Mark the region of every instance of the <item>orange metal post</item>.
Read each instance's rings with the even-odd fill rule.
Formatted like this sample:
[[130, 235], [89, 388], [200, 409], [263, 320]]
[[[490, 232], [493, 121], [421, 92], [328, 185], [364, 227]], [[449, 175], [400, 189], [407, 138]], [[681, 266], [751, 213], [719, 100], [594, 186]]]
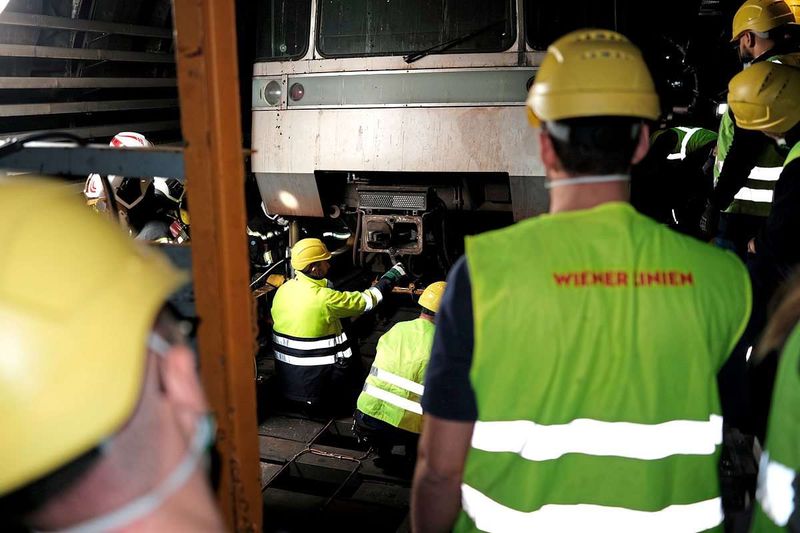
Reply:
[[221, 483], [217, 494], [231, 531], [260, 531], [262, 513], [253, 356], [255, 348], [245, 224], [244, 177], [237, 63], [235, 5], [233, 0], [174, 0], [178, 78], [182, 129], [185, 142], [185, 166], [192, 221], [192, 251], [197, 308], [202, 321], [199, 336], [202, 379], [219, 427], [217, 444], [222, 460]]

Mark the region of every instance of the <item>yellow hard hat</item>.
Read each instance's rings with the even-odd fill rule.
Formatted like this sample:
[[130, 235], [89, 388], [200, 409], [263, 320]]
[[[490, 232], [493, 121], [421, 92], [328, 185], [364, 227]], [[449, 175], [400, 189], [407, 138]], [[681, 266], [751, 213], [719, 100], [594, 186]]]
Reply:
[[728, 103], [734, 115], [736, 123], [741, 128], [776, 134], [785, 133], [800, 121], [800, 69], [785, 65], [768, 62], [759, 62], [742, 71], [732, 78], [729, 84]]
[[797, 22], [792, 11], [784, 0], [748, 0], [739, 7], [734, 16], [732, 24], [732, 34], [731, 43], [740, 38], [742, 34], [748, 31], [761, 32], [767, 32], [782, 25]]
[[800, 23], [800, 0], [787, 0], [786, 3], [793, 14], [795, 18], [795, 23]]
[[440, 281], [431, 284], [424, 290], [419, 300], [419, 305], [435, 313], [438, 312], [442, 296], [446, 288], [446, 282]]
[[3, 429], [0, 447], [0, 496], [20, 488], [73, 461], [117, 432], [131, 417], [139, 401], [144, 377], [148, 335], [157, 313], [168, 296], [183, 282], [184, 276], [172, 268], [162, 256], [127, 237], [117, 225], [86, 208], [79, 197], [64, 183], [41, 178], [0, 180], [0, 248], [3, 252], [0, 273], [0, 425]]
[[291, 266], [296, 270], [302, 270], [312, 263], [319, 261], [327, 260], [331, 258], [331, 254], [325, 245], [320, 239], [314, 238], [307, 238], [299, 241], [291, 248]]
[[639, 49], [624, 36], [611, 30], [585, 29], [572, 32], [560, 38], [550, 46], [530, 90], [527, 101], [529, 121], [537, 127], [540, 122], [573, 118], [600, 116], [613, 116], [634, 117], [655, 120], [660, 114], [659, 102], [652, 78]]

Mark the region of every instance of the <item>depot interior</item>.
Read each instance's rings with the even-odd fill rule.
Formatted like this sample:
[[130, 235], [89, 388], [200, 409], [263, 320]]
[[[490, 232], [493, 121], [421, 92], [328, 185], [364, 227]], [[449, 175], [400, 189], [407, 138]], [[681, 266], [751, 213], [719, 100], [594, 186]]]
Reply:
[[[442, 58], [518, 50], [509, 66], [524, 70], [519, 87], [498, 101], [524, 117], [524, 96], [542, 52], [557, 37], [580, 27], [602, 27], [621, 31], [641, 48], [657, 82], [667, 123], [700, 125], [716, 131], [728, 81], [741, 67], [727, 40], [736, 0], [682, 0], [657, 4], [633, 0], [580, 0], [559, 3], [534, 0], [463, 0], [452, 4], [413, 0], [407, 2], [359, 0], [258, 0], [236, 2], [236, 26], [227, 30], [237, 49], [238, 95], [241, 129], [243, 182], [219, 177], [227, 195], [238, 195], [242, 209], [241, 240], [246, 239], [248, 290], [244, 305], [252, 305], [256, 353], [239, 355], [241, 377], [220, 377], [252, 389], [255, 406], [233, 422], [258, 441], [258, 457], [240, 458], [243, 466], [260, 471], [259, 494], [265, 531], [291, 530], [301, 520], [346, 528], [356, 520], [364, 531], [408, 531], [409, 473], [386, 471], [351, 432], [352, 418], [320, 418], [286, 409], [275, 395], [270, 306], [276, 287], [291, 275], [286, 248], [303, 237], [320, 236], [334, 255], [329, 278], [338, 289], [364, 288], [400, 259], [408, 266], [409, 278], [378, 311], [349, 323], [365, 368], [370, 367], [378, 338], [397, 322], [415, 317], [417, 297], [429, 283], [442, 279], [462, 253], [464, 236], [503, 226], [546, 209], [546, 196], [536, 192], [524, 207], [514, 205], [516, 177], [501, 169], [451, 172], [425, 169], [402, 171], [372, 163], [361, 168], [316, 168], [296, 180], [304, 185], [291, 189], [292, 172], [280, 169], [280, 186], [270, 181], [269, 169], [253, 167], [257, 158], [285, 157], [275, 151], [312, 152], [316, 148], [255, 134], [258, 113], [276, 104], [283, 116], [291, 113], [293, 105], [320, 112], [338, 104], [355, 110], [359, 95], [343, 92], [330, 102], [314, 92], [321, 78], [306, 77], [303, 82], [268, 84], [278, 65], [313, 61], [365, 59], [356, 70], [396, 70], [401, 57], [475, 32], [475, 36], [405, 65], [405, 69], [426, 69]], [[11, 0], [0, 18], [0, 137], [22, 138], [33, 133], [37, 140], [106, 144], [119, 131], [139, 131], [158, 147], [180, 150], [187, 145], [190, 109], [179, 96], [181, 43], [173, 31], [173, 3], [169, 0]], [[199, 229], [183, 243], [155, 244], [190, 272], [199, 241], [210, 234]], [[175, 298], [185, 317], [204, 319], [200, 327], [212, 328], [198, 308], [198, 269], [193, 284]], [[87, 175], [48, 167], [81, 191]], [[211, 396], [213, 409], [237, 408], [235, 399]], [[349, 158], [359, 145], [331, 138], [322, 143], [342, 143]], [[188, 207], [193, 221], [214, 209]], [[192, 183], [187, 161], [185, 175], [163, 174]], [[198, 347], [203, 365], [204, 338], [201, 332]], [[0, 146], [0, 168], [9, 153]], [[431, 146], [408, 148], [428, 153]], [[69, 132], [70, 138], [47, 135]]]

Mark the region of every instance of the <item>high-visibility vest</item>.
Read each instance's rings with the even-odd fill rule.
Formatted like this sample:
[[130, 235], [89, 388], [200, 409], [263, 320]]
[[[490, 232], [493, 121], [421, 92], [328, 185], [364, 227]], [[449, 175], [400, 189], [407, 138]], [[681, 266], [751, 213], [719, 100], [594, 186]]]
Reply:
[[474, 350], [470, 376], [478, 413], [463, 474], [462, 511], [457, 523], [457, 531], [697, 531], [718, 527], [723, 520], [717, 468], [723, 429], [715, 377], [744, 329], [750, 310], [750, 285], [747, 270], [735, 256], [676, 233], [637, 212], [627, 203], [607, 203], [591, 209], [547, 215], [468, 239], [466, 255], [472, 284]]
[[765, 450], [762, 454], [760, 465], [757, 494], [757, 502], [753, 524], [753, 532], [784, 531], [790, 518], [800, 512], [795, 505], [800, 465], [800, 327], [795, 327], [782, 353], [774, 389]]
[[[769, 215], [773, 197], [774, 186], [780, 175], [786, 156], [786, 151], [770, 143], [758, 156], [754, 166], [751, 170], [744, 186], [735, 194], [733, 202], [724, 211], [735, 214], [745, 214], [765, 217]], [[734, 126], [731, 112], [727, 112], [722, 116], [720, 124], [717, 145], [717, 151], [714, 168], [715, 183], [721, 173], [734, 136]], [[767, 58], [767, 62], [784, 63], [796, 66], [800, 56], [800, 52]]]
[[668, 131], [674, 132], [677, 136], [677, 140], [670, 153], [667, 157], [668, 160], [684, 160], [686, 156], [707, 145], [717, 140], [717, 133], [704, 128], [676, 126], [665, 130], [658, 130], [651, 136], [650, 143], [652, 145], [658, 137]]
[[783, 165], [784, 167], [796, 159], [800, 158], [800, 141], [792, 147], [787, 156], [785, 160]]
[[422, 410], [420, 399], [424, 391], [424, 376], [429, 360], [434, 334], [434, 324], [428, 320], [419, 318], [415, 320], [398, 323], [379, 339], [376, 352], [376, 357], [357, 403], [357, 408], [363, 413], [409, 432], [420, 433], [422, 422]]
[[285, 397], [298, 401], [317, 401], [329, 378], [333, 365], [343, 366], [348, 364], [352, 353], [349, 340], [342, 327], [340, 319], [357, 316], [371, 309], [377, 303], [370, 292], [345, 292], [328, 288], [328, 280], [311, 278], [298, 271], [296, 277], [286, 282], [277, 290], [272, 304], [273, 332], [272, 343], [280, 386]]

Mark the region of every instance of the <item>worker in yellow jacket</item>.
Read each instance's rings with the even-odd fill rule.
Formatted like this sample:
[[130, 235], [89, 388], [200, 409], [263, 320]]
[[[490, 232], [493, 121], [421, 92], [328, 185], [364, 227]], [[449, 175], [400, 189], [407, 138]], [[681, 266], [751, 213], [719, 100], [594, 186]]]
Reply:
[[283, 397], [312, 409], [325, 405], [350, 401], [349, 410], [353, 407], [354, 394], [346, 388], [354, 368], [351, 343], [341, 324], [341, 319], [358, 316], [375, 308], [405, 273], [403, 265], [399, 262], [386, 272], [375, 286], [363, 291], [339, 291], [332, 288], [325, 277], [330, 267], [329, 260], [332, 256], [323, 242], [314, 237], [298, 241], [291, 251], [291, 264], [295, 271], [295, 277], [281, 286], [276, 293], [272, 304], [273, 330], [273, 347], [279, 386]]
[[407, 444], [407, 456], [415, 458], [416, 444], [422, 425], [422, 408], [419, 402], [424, 390], [423, 384], [434, 336], [434, 319], [446, 286], [446, 282], [440, 281], [428, 286], [418, 300], [422, 310], [418, 319], [397, 323], [379, 339], [375, 359], [358, 400], [354, 428], [355, 434], [377, 447], [378, 455], [389, 456], [392, 446], [396, 444]]

